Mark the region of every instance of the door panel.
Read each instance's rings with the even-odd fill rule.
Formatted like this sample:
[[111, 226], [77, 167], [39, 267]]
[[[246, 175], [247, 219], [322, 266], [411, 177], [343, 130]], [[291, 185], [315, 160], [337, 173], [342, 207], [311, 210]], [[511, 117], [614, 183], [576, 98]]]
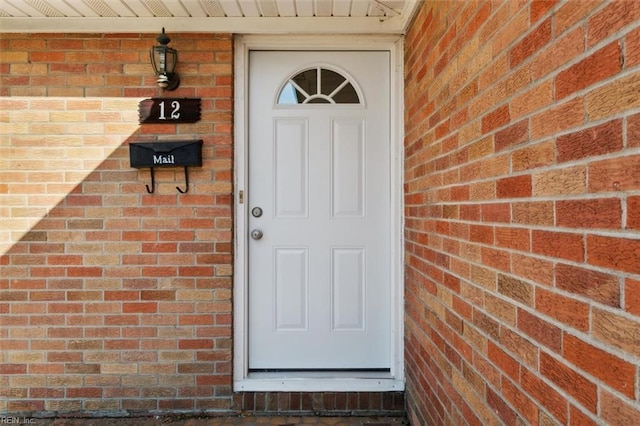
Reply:
[[309, 162], [308, 153], [308, 127], [305, 119], [278, 119], [274, 120], [275, 133], [274, 137], [275, 141], [274, 165], [275, 171], [275, 210], [277, 218], [306, 218], [308, 203], [308, 166]]
[[[247, 196], [249, 211], [259, 206], [264, 214], [248, 219], [249, 230], [260, 229], [264, 235], [259, 240], [248, 237], [249, 281], [249, 368], [253, 370], [292, 369], [386, 369], [390, 367], [391, 342], [390, 203], [389, 68], [389, 52], [289, 52], [251, 51], [249, 58], [249, 181]], [[348, 104], [329, 103], [327, 93], [340, 93], [340, 87], [349, 87]], [[277, 104], [285, 96], [279, 92], [282, 87], [295, 94], [288, 99], [309, 99], [309, 104]], [[315, 67], [330, 68], [333, 73], [307, 72], [295, 78], [296, 73]], [[353, 104], [355, 89], [360, 97], [360, 104]], [[339, 70], [349, 84], [342, 83]], [[321, 75], [330, 76], [331, 80], [323, 81]]]
[[365, 166], [363, 121], [356, 119], [343, 119], [339, 120], [332, 120], [332, 199], [332, 217], [355, 217], [362, 218], [364, 214], [365, 179], [364, 174]]
[[275, 298], [276, 332], [303, 331], [308, 331], [309, 284], [308, 263], [308, 250], [304, 248], [275, 248]]
[[365, 248], [333, 248], [332, 253], [332, 310], [333, 316], [332, 331], [352, 331], [365, 332], [365, 324], [366, 298], [365, 266], [366, 252]]

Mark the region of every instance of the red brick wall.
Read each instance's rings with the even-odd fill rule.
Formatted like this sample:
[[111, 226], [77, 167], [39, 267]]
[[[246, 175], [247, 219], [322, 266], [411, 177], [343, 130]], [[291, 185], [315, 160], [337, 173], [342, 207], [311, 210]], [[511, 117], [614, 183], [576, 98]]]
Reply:
[[424, 2], [406, 40], [405, 171], [406, 239], [406, 352], [408, 413], [414, 424], [493, 424], [497, 423], [640, 424], [640, 390], [638, 386], [640, 354], [640, 24], [640, 2], [534, 1]]
[[[232, 408], [231, 369], [232, 175], [232, 42], [230, 35], [202, 34], [170, 34], [181, 58], [177, 69], [183, 81], [178, 91], [162, 93], [156, 85], [148, 54], [156, 35], [1, 34], [0, 38], [0, 134], [0, 214], [2, 218], [0, 264], [0, 411], [195, 410]], [[191, 168], [189, 193], [179, 194], [175, 186], [185, 187], [182, 168], [156, 170], [157, 192], [148, 195], [144, 185], [150, 183], [149, 171], [130, 168], [128, 142], [154, 140], [204, 139], [203, 168]], [[201, 97], [203, 119], [195, 124], [138, 125], [138, 102], [146, 97]]]
[[[404, 408], [404, 393], [348, 392], [254, 392], [232, 394], [232, 98], [232, 37], [225, 34], [171, 34], [171, 46], [179, 50], [180, 89], [163, 93], [157, 88], [148, 55], [156, 35], [122, 34], [94, 35], [70, 34], [0, 34], [0, 337], [0, 413], [105, 411], [123, 415], [134, 411], [210, 410], [272, 414], [281, 412], [371, 415], [375, 413], [402, 415]], [[156, 193], [148, 194], [144, 185], [150, 185], [150, 171], [130, 168], [128, 143], [138, 141], [203, 139], [203, 168], [191, 168], [189, 193], [180, 195], [175, 186], [186, 187], [182, 168], [156, 169]], [[138, 124], [138, 105], [141, 99], [160, 96], [202, 98], [202, 119], [198, 123], [174, 125]]]

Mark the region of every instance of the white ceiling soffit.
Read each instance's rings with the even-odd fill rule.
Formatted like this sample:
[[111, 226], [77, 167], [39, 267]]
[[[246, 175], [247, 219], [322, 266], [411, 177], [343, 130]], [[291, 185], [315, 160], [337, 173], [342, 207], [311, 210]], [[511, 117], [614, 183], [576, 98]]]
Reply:
[[0, 0], [0, 32], [83, 32], [88, 33], [147, 32], [156, 33], [162, 26], [173, 32], [270, 33], [358, 33], [399, 34], [404, 32], [420, 0]]

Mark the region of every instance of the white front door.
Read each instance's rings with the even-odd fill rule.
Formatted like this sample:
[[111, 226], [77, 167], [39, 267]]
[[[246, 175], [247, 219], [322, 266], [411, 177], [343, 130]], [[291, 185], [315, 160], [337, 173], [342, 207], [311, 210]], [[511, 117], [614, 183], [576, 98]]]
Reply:
[[391, 192], [390, 95], [390, 54], [386, 51], [303, 52], [299, 51], [251, 51], [249, 55], [249, 165], [247, 195], [248, 211], [248, 371], [325, 370], [366, 370], [389, 371], [392, 360]]

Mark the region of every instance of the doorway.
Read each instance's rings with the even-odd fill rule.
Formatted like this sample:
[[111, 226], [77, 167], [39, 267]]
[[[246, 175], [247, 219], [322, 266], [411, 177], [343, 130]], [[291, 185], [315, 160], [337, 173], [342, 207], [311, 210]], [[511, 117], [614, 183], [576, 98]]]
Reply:
[[[330, 383], [332, 391], [342, 383], [353, 380], [398, 390], [398, 341], [401, 325], [398, 317], [399, 305], [397, 232], [399, 179], [394, 175], [398, 169], [392, 124], [392, 52], [388, 50], [294, 50], [251, 49], [246, 47], [246, 94], [246, 132], [243, 136], [243, 177], [239, 179], [237, 245], [242, 251], [240, 293], [236, 269], [236, 297], [242, 293], [242, 336], [243, 345], [235, 344], [236, 352], [241, 346], [242, 381], [241, 389], [262, 390], [290, 389], [294, 384], [302, 390]], [[236, 368], [236, 388], [240, 373]], [[236, 326], [239, 313], [236, 302]]]

